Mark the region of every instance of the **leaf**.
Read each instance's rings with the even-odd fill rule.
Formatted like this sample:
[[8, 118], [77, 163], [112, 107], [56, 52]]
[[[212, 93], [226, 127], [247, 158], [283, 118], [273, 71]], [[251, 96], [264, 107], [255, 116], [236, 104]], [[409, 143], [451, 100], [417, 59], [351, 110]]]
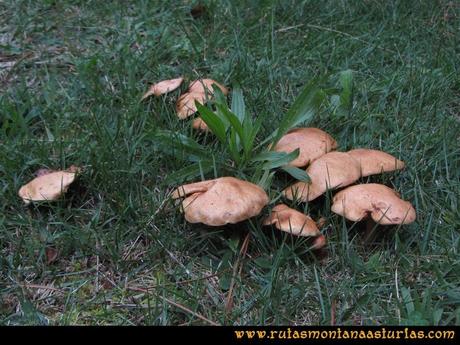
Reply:
[[46, 260], [48, 265], [56, 261], [56, 260], [58, 256], [58, 250], [52, 247], [46, 247], [45, 250]]
[[196, 101], [196, 106], [200, 114], [200, 116], [207, 125], [212, 133], [221, 141], [221, 143], [225, 145], [227, 140], [226, 135], [226, 131], [225, 126], [222, 120], [213, 112], [206, 107], [197, 102]]
[[351, 70], [345, 70], [340, 73], [340, 82], [342, 87], [342, 91], [340, 95], [340, 103], [342, 108], [348, 112], [350, 112], [352, 108], [353, 102], [353, 75]]
[[293, 151], [289, 153], [282, 152], [283, 154], [284, 155], [279, 158], [267, 161], [266, 163], [262, 165], [262, 169], [266, 169], [264, 170], [277, 168], [283, 166], [287, 164], [299, 156], [299, 149], [297, 149]]
[[190, 161], [195, 162], [199, 160], [205, 160], [209, 158], [209, 150], [205, 148], [196, 142], [192, 139], [182, 134], [167, 130], [160, 130], [155, 133], [153, 137], [155, 142], [160, 150], [165, 153], [172, 155], [177, 156], [178, 152], [186, 155], [185, 159]]
[[192, 179], [199, 176], [202, 176], [209, 172], [213, 169], [213, 163], [209, 161], [201, 161], [178, 170], [168, 176], [165, 181], [167, 183], [176, 183]]
[[411, 315], [415, 310], [415, 307], [409, 289], [405, 287], [402, 287], [401, 290], [402, 300], [407, 312], [407, 315]]
[[306, 171], [298, 168], [297, 167], [289, 166], [285, 165], [287, 166], [282, 166], [281, 169], [293, 177], [297, 180], [302, 182], [309, 183], [311, 180]]
[[239, 143], [242, 142], [244, 145], [245, 136], [244, 138], [243, 127], [240, 121], [237, 116], [233, 113], [225, 106], [218, 104], [217, 107], [221, 113], [228, 121], [233, 131], [235, 131], [239, 138], [239, 141], [235, 141], [236, 147], [233, 149], [236, 151], [240, 151], [240, 147]]
[[237, 85], [233, 87], [232, 96], [231, 111], [237, 116], [241, 124], [246, 118], [246, 109], [244, 100], [241, 88]]
[[274, 147], [281, 137], [289, 130], [303, 122], [307, 122], [310, 121], [318, 110], [320, 105], [324, 99], [324, 93], [319, 93], [319, 81], [316, 77], [306, 85], [294, 102], [279, 125], [277, 130], [275, 130], [269, 138], [273, 140], [272, 147]]
[[269, 151], [265, 151], [253, 157], [251, 160], [255, 162], [265, 161], [269, 161], [278, 160], [283, 158], [286, 156], [286, 152]]

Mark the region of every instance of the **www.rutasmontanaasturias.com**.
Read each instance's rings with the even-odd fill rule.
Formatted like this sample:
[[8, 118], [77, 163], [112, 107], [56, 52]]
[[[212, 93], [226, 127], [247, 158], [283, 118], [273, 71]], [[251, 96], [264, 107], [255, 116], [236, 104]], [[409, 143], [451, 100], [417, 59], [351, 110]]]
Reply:
[[344, 330], [340, 328], [332, 330], [294, 330], [288, 328], [285, 330], [234, 330], [236, 339], [383, 339], [405, 339], [409, 340], [428, 339], [455, 339], [455, 331], [446, 329], [438, 330], [415, 330], [408, 328], [392, 330], [384, 328], [360, 330]]

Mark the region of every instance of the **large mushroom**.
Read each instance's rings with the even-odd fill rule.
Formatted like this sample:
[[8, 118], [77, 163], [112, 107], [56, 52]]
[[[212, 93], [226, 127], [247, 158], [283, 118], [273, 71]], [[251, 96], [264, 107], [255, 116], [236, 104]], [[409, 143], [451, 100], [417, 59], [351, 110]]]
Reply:
[[217, 179], [188, 184], [178, 187], [172, 194], [172, 199], [185, 198], [182, 202], [182, 207], [187, 221], [191, 223], [201, 223], [212, 226], [221, 226], [227, 224], [234, 224], [246, 220], [259, 214], [265, 205], [269, 203], [269, 198], [263, 189], [256, 185], [246, 181], [231, 177], [222, 177]]
[[343, 152], [330, 152], [314, 160], [306, 170], [311, 180], [310, 183], [298, 182], [286, 188], [283, 192], [284, 196], [291, 200], [298, 199], [305, 202], [313, 200], [323, 194], [329, 189], [333, 189], [346, 186], [351, 184], [360, 178], [361, 174], [359, 163], [351, 156]]
[[329, 152], [337, 148], [337, 143], [329, 134], [322, 130], [317, 128], [296, 128], [291, 130], [280, 139], [273, 150], [279, 152], [286, 152], [288, 153], [294, 151], [295, 149], [299, 149], [299, 156], [288, 164], [297, 167], [304, 167], [314, 160]]
[[273, 225], [278, 229], [296, 236], [307, 237], [315, 237], [313, 244], [312, 249], [320, 249], [326, 245], [326, 241], [324, 235], [321, 234], [315, 221], [310, 217], [296, 210], [291, 208], [284, 204], [277, 204], [271, 211], [270, 215], [264, 219], [263, 225], [267, 226], [269, 225]]
[[37, 177], [19, 189], [18, 194], [23, 200], [27, 204], [38, 201], [52, 201], [58, 199], [62, 194], [66, 192], [70, 185], [75, 179], [77, 174], [81, 169], [72, 165], [68, 170], [62, 171], [40, 171]]
[[370, 183], [372, 184], [360, 184], [349, 187], [339, 192], [334, 196], [331, 210], [335, 213], [340, 215], [351, 221], [360, 221], [370, 216], [373, 221], [382, 225], [401, 224], [408, 224], [414, 222], [416, 218], [416, 212], [410, 202], [402, 200], [397, 192], [390, 188], [384, 185]]
[[387, 153], [383, 151], [371, 149], [365, 149], [362, 148], [358, 149], [354, 149], [347, 152], [347, 153], [359, 162], [361, 171], [361, 176], [364, 177], [385, 172], [391, 172], [391, 171], [403, 169], [405, 166], [404, 162]]

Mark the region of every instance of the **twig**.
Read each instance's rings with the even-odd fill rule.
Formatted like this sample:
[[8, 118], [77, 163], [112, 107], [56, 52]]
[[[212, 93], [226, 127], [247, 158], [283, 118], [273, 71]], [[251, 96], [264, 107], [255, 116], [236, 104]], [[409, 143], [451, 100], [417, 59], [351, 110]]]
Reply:
[[[208, 319], [202, 315], [196, 312], [195, 312], [188, 308], [180, 304], [160, 295], [155, 294], [155, 296], [159, 297], [160, 298], [166, 302], [202, 320], [214, 326], [220, 326], [220, 324]], [[136, 291], [145, 292], [143, 293], [148, 293], [150, 292], [146, 289], [134, 287], [128, 287], [128, 289]]]
[[49, 290], [61, 293], [64, 293], [64, 291], [60, 289], [54, 287], [41, 285], [35, 284], [22, 284], [22, 287], [25, 288], [38, 289]]
[[208, 323], [213, 326], [220, 326], [220, 324], [208, 319], [202, 315], [193, 311], [190, 309], [180, 304], [168, 299], [167, 298], [162, 296], [157, 296], [159, 297], [168, 303], [184, 311], [189, 313], [202, 320]]

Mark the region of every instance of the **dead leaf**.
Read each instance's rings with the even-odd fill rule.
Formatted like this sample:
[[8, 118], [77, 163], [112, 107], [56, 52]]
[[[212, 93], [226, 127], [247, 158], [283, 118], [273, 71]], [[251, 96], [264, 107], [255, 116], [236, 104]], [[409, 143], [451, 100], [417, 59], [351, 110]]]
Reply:
[[71, 166], [70, 168], [64, 171], [55, 171], [42, 174], [20, 188], [18, 194], [23, 200], [27, 204], [33, 201], [43, 201], [47, 200], [50, 201], [58, 199], [62, 194], [66, 192], [71, 183], [74, 182], [76, 175], [80, 170], [77, 166]]
[[151, 86], [148, 91], [144, 94], [141, 100], [143, 100], [153, 95], [158, 96], [162, 95], [175, 90], [176, 89], [181, 85], [183, 81], [183, 77], [179, 77], [179, 78], [161, 81]]
[[58, 250], [52, 247], [47, 247], [46, 246], [45, 251], [47, 262], [48, 265], [56, 261], [56, 260], [58, 256]]

